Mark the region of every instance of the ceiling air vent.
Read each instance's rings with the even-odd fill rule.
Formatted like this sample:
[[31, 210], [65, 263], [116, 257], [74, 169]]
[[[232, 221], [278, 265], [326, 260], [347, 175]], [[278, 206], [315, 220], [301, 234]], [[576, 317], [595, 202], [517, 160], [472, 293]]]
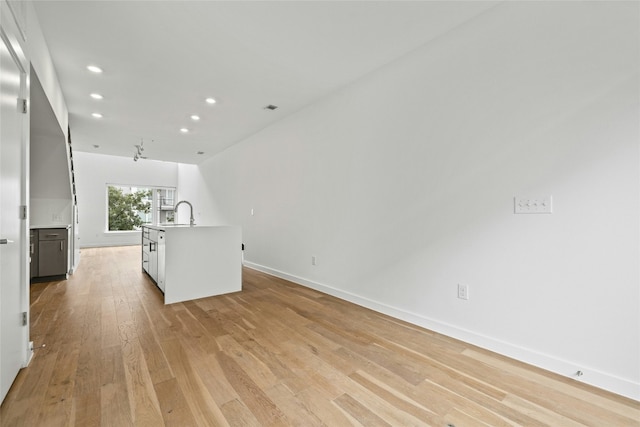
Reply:
[[277, 106], [270, 104], [266, 106], [265, 105], [264, 109], [269, 110], [274, 110], [278, 108]]

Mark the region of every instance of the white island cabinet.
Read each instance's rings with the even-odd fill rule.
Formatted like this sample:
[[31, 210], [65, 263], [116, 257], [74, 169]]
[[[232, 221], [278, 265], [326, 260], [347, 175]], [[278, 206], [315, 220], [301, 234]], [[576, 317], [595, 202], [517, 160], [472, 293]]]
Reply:
[[164, 303], [168, 304], [240, 291], [242, 286], [242, 247], [241, 228], [237, 226], [144, 226], [142, 231], [142, 267], [164, 293]]

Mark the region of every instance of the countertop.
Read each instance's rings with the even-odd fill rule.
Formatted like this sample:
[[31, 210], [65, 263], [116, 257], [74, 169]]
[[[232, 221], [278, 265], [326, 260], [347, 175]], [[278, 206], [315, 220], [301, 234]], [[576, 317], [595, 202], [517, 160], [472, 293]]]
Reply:
[[35, 229], [70, 229], [72, 225], [68, 224], [49, 224], [45, 225], [30, 225], [30, 229], [34, 230]]

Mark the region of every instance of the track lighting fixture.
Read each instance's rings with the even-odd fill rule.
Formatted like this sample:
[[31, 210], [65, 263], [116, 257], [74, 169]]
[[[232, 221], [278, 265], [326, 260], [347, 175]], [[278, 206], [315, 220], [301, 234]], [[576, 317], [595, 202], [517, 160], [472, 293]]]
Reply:
[[136, 149], [136, 151], [134, 151], [134, 155], [133, 158], [134, 162], [137, 162], [139, 158], [140, 159], [141, 159], [145, 158], [143, 156], [144, 149], [143, 144], [144, 143], [143, 139], [141, 139], [141, 143], [138, 145], [134, 145], [134, 146]]

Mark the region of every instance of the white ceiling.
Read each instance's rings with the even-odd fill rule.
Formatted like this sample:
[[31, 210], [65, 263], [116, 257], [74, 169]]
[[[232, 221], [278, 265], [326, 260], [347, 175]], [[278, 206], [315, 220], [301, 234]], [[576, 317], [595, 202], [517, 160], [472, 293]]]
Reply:
[[[493, 6], [497, 2], [423, 1], [254, 1], [35, 1], [35, 7], [56, 68], [68, 108], [74, 150], [133, 157], [134, 146], [144, 139], [145, 155], [152, 159], [190, 163], [198, 163], [287, 116], [451, 30]], [[105, 72], [98, 75], [88, 72], [86, 66], [90, 64], [101, 66]], [[88, 96], [95, 91], [105, 98], [97, 102]], [[203, 100], [210, 95], [218, 101], [208, 106]], [[274, 111], [263, 109], [268, 103], [279, 107]], [[92, 118], [93, 111], [103, 113], [103, 119]], [[201, 116], [199, 123], [190, 120], [192, 113]], [[183, 126], [191, 129], [187, 135], [179, 131]]]

